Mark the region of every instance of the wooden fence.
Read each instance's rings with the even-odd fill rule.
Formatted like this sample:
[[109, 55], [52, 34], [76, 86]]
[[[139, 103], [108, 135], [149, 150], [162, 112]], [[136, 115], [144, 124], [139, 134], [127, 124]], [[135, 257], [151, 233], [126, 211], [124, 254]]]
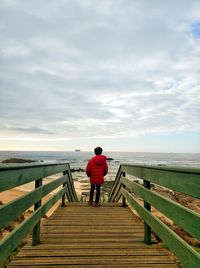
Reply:
[[[23, 164], [7, 165], [4, 167], [0, 167], [0, 192], [31, 182], [35, 181], [35, 189], [20, 197], [4, 205], [0, 206], [0, 229], [11, 223], [13, 221], [17, 219], [21, 214], [34, 205], [34, 212], [24, 221], [11, 231], [4, 239], [0, 241], [0, 267], [2, 267], [8, 257], [21, 243], [24, 238], [33, 230], [32, 243], [34, 245], [38, 244], [40, 240], [40, 220], [53, 205], [61, 198], [62, 200], [62, 205], [64, 205], [66, 195], [69, 202], [74, 202], [78, 201], [75, 191], [69, 165], [68, 163], [59, 163], [57, 164]], [[61, 173], [61, 177], [43, 185], [43, 178], [57, 173]], [[64, 186], [54, 194], [52, 194], [50, 199], [43, 203], [41, 202], [42, 198], [60, 186]]]
[[[195, 198], [200, 198], [200, 170], [198, 169], [133, 165], [124, 164], [119, 168], [114, 185], [111, 191], [109, 198], [109, 202], [117, 202], [123, 196], [123, 203], [127, 202], [136, 210], [140, 217], [144, 220], [145, 232], [144, 240], [147, 244], [151, 244], [151, 228], [177, 256], [185, 267], [196, 268], [200, 268], [200, 254], [188, 244], [165, 224], [151, 213], [151, 205], [169, 218], [194, 238], [200, 240], [200, 215], [190, 209], [151, 190], [151, 183], [165, 187], [174, 191], [186, 194]], [[69, 165], [68, 163], [59, 163], [57, 164], [44, 164], [8, 165], [5, 167], [0, 167], [0, 191], [4, 191], [31, 182], [35, 182], [35, 189], [7, 204], [0, 206], [0, 228], [4, 227], [16, 219], [25, 211], [34, 205], [34, 212], [5, 237], [0, 243], [0, 267], [2, 267], [8, 257], [20, 244], [23, 239], [33, 230], [33, 235], [32, 244], [35, 245], [40, 242], [40, 220], [53, 205], [61, 198], [64, 205], [66, 195], [69, 202], [77, 202], [78, 200], [75, 191]], [[43, 185], [43, 178], [58, 173], [62, 173], [61, 177]], [[42, 198], [61, 186], [62, 186], [48, 201], [41, 203]], [[137, 196], [144, 200], [144, 207], [139, 204]], [[133, 181], [135, 177], [142, 180], [143, 184]]]
[[[118, 201], [122, 196], [124, 204], [126, 199], [144, 221], [144, 226], [145, 230], [144, 235], [144, 242], [151, 245], [151, 229], [156, 233], [159, 238], [172, 250], [186, 268], [196, 268], [200, 267], [200, 254], [187, 243], [171, 229], [159, 219], [151, 213], [151, 205], [156, 209], [165, 215], [189, 234], [200, 241], [200, 214], [182, 205], [151, 190], [151, 183], [163, 186], [174, 191], [183, 193], [196, 198], [200, 198], [200, 169], [193, 168], [163, 167], [154, 166], [132, 165], [123, 164], [120, 167], [117, 174], [115, 182], [109, 197], [109, 201], [112, 202]], [[136, 196], [144, 200], [144, 207], [140, 205]], [[142, 180], [142, 184], [134, 181], [138, 178]]]

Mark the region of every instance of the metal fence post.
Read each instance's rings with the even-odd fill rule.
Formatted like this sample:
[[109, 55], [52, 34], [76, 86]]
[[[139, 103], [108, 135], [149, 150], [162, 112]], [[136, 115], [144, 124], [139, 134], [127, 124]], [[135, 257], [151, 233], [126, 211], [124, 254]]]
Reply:
[[[149, 245], [151, 244], [151, 228], [145, 221], [144, 223], [144, 242]], [[143, 180], [143, 186], [148, 189], [150, 189], [150, 182], [145, 180]], [[149, 211], [151, 211], [151, 206], [148, 202], [144, 201], [144, 208], [145, 208]]]
[[[32, 244], [33, 246], [38, 244], [39, 242], [40, 244], [40, 225], [41, 221], [40, 221], [34, 226], [32, 236]], [[42, 186], [42, 178], [41, 178], [35, 181], [35, 189], [41, 186]], [[41, 205], [41, 199], [36, 203], [35, 203], [34, 207], [34, 211], [38, 209]]]

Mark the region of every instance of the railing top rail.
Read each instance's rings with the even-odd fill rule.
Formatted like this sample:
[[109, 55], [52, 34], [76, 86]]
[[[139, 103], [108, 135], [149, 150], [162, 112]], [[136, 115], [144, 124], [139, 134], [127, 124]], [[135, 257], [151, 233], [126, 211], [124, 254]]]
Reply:
[[152, 169], [156, 170], [171, 171], [185, 173], [200, 174], [200, 168], [196, 167], [178, 166], [167, 166], [169, 165], [163, 166], [148, 165], [136, 164], [131, 164], [123, 163], [120, 165], [123, 169], [123, 166], [133, 167], [144, 168]]
[[171, 189], [200, 199], [200, 168], [181, 166], [182, 167], [172, 166], [156, 166], [150, 165], [128, 164], [125, 163], [120, 165], [115, 181], [110, 193], [109, 200], [111, 202], [113, 202], [119, 191], [121, 182], [120, 179], [121, 175], [123, 172], [151, 182]]
[[33, 162], [35, 163], [19, 163], [21, 164], [17, 163], [10, 163], [0, 164], [0, 171], [6, 171], [18, 169], [32, 168], [45, 167], [51, 166], [66, 165], [70, 163], [71, 162], [65, 162], [49, 163], [51, 162], [43, 163], [37, 163]]
[[30, 163], [26, 164], [22, 164], [6, 165], [0, 169], [0, 191], [4, 191], [24, 184], [37, 180], [37, 179], [47, 177], [52, 175], [57, 174], [66, 170], [70, 170], [70, 167], [68, 162], [62, 162], [58, 163], [48, 163], [34, 164]]

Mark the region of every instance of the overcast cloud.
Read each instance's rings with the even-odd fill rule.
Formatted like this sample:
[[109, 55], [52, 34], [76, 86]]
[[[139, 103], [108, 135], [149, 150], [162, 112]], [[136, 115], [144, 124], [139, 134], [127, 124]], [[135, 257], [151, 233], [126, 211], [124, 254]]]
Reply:
[[[171, 0], [167, 1], [153, 0], [58, 0], [0, 0], [0, 96], [0, 139], [2, 143], [14, 141], [72, 141], [74, 147], [78, 139], [87, 138], [97, 139], [99, 143], [106, 138], [119, 138], [122, 144], [124, 139], [137, 137], [141, 135], [174, 133], [200, 133], [200, 0]], [[45, 149], [56, 149], [55, 144]]]

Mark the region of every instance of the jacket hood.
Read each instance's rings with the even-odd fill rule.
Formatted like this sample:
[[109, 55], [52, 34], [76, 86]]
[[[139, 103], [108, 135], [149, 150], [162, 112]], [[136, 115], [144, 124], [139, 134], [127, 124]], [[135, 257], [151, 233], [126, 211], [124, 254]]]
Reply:
[[106, 156], [104, 155], [97, 155], [93, 157], [92, 160], [95, 164], [95, 165], [99, 166], [103, 166], [106, 160]]

